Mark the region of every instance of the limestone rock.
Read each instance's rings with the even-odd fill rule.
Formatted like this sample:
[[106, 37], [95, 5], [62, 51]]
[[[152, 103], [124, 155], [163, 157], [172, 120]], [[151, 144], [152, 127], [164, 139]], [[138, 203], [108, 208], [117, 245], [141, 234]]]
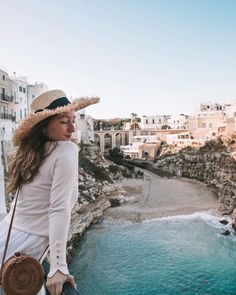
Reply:
[[221, 234], [226, 236], [230, 235], [230, 231], [228, 230], [226, 230]]
[[182, 149], [169, 145], [164, 145], [161, 150], [156, 162], [153, 167], [166, 172], [173, 172], [175, 175], [198, 180], [205, 183], [208, 186], [214, 191], [220, 202], [220, 212], [224, 215], [228, 215], [233, 213], [233, 217], [236, 221], [236, 212], [232, 212], [236, 206], [236, 173], [235, 148], [236, 144], [231, 144], [232, 140], [219, 139], [206, 142], [205, 146], [198, 148], [187, 147]]
[[228, 221], [224, 219], [225, 220], [222, 220], [218, 221], [222, 224], [227, 225], [228, 223]]

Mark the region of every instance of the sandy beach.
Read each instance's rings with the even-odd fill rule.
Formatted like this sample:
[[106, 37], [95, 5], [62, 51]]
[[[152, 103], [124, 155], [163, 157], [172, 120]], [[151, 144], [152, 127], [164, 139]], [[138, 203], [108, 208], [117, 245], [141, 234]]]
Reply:
[[112, 207], [105, 211], [104, 216], [107, 219], [115, 219], [128, 220], [134, 222], [140, 222], [149, 219], [178, 215], [190, 214], [196, 212], [207, 212], [210, 214], [221, 216], [218, 211], [219, 204], [217, 198], [212, 191], [203, 184], [197, 181], [183, 178], [163, 178], [145, 170], [145, 179], [129, 179], [119, 184], [120, 194], [124, 195], [126, 201], [123, 205], [116, 207]]

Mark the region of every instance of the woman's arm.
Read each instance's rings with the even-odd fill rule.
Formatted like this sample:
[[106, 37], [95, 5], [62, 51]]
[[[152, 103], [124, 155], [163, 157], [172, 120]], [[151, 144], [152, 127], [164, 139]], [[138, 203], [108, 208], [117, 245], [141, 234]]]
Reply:
[[66, 142], [59, 145], [56, 158], [53, 175], [53, 178], [50, 197], [50, 205], [48, 214], [49, 222], [49, 234], [50, 256], [50, 269], [48, 277], [52, 279], [48, 279], [49, 288], [60, 289], [64, 282], [69, 281], [73, 283], [72, 277], [69, 274], [66, 259], [66, 247], [69, 228], [71, 215], [71, 200], [75, 185], [77, 185], [78, 161], [78, 148], [73, 142]]

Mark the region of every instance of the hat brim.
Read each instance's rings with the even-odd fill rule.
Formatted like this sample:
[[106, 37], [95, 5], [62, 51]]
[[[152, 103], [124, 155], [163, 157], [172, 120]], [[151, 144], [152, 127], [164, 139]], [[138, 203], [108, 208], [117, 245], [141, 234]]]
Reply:
[[100, 100], [100, 98], [96, 97], [89, 98], [85, 97], [87, 98], [82, 98], [76, 99], [70, 104], [65, 106], [57, 107], [58, 108], [52, 110], [46, 109], [40, 112], [35, 113], [31, 113], [20, 123], [19, 127], [15, 130], [13, 138], [13, 142], [15, 146], [19, 146], [22, 141], [25, 138], [29, 135], [31, 129], [37, 124], [48, 117], [51, 116], [68, 112], [75, 112], [88, 106], [94, 104], [98, 103]]

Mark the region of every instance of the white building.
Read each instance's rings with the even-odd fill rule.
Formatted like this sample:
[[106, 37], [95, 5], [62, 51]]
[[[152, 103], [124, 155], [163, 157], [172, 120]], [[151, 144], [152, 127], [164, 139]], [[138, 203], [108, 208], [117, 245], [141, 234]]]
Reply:
[[226, 128], [226, 120], [225, 105], [220, 104], [216, 103], [205, 103], [200, 105], [199, 109], [201, 110], [194, 115], [190, 117], [189, 118], [189, 129], [194, 137], [194, 138], [203, 139], [213, 139], [217, 137], [220, 133], [220, 130]]
[[14, 93], [16, 93], [16, 99], [15, 104], [16, 102], [16, 109], [15, 107], [16, 113], [16, 124], [18, 125], [19, 122], [27, 116], [28, 112], [27, 92], [27, 86], [28, 84], [27, 79], [26, 77], [22, 77], [12, 76], [11, 79], [13, 80], [14, 84]]
[[161, 127], [165, 125], [166, 125], [168, 120], [171, 117], [167, 115], [161, 115], [147, 116], [145, 115], [141, 117], [141, 129], [150, 129], [155, 130], [163, 128]]
[[201, 103], [199, 107], [199, 111], [201, 112], [216, 111], [224, 111], [225, 107], [225, 105], [223, 104], [221, 104], [209, 101], [210, 102]]
[[204, 145], [205, 141], [204, 139], [195, 139], [193, 135], [189, 132], [181, 132], [183, 133], [173, 134], [167, 134], [166, 137], [166, 143], [170, 145], [173, 145], [184, 148], [184, 147], [189, 146], [194, 146], [196, 147]]
[[1, 159], [5, 159], [5, 153], [3, 153], [2, 147], [5, 147], [4, 142], [11, 139], [12, 134], [15, 122], [14, 121], [14, 109], [13, 111], [14, 104], [14, 100], [12, 90], [12, 85], [10, 80], [6, 71], [0, 69], [0, 220], [4, 214], [6, 214], [5, 190], [4, 171], [4, 167]]
[[27, 104], [28, 112], [30, 112], [30, 106], [33, 100], [38, 96], [44, 92], [48, 90], [48, 86], [47, 85], [43, 83], [39, 83], [35, 82], [35, 84], [28, 84], [27, 87]]
[[161, 141], [158, 136], [152, 135], [141, 135], [139, 136], [134, 136], [130, 138], [130, 144], [128, 145], [122, 145], [120, 146], [120, 150], [123, 152], [124, 156], [129, 156], [132, 158], [142, 158], [142, 151], [141, 146], [143, 146], [145, 144], [147, 148], [147, 145], [154, 146], [155, 144], [158, 149], [160, 146]]
[[184, 115], [185, 114], [181, 114], [179, 115], [170, 115], [169, 119], [167, 120], [167, 124], [170, 128], [171, 129], [188, 129], [188, 116]]
[[0, 130], [1, 140], [11, 140], [13, 132], [14, 132], [15, 128], [15, 100], [13, 87], [13, 83], [9, 77], [7, 72], [0, 70]]
[[37, 83], [29, 85], [26, 77], [18, 77], [15, 75], [10, 77], [6, 71], [0, 69], [0, 133], [2, 140], [7, 141], [11, 141], [13, 134], [15, 130], [19, 124], [19, 122], [25, 118], [29, 112], [29, 106], [32, 100], [37, 96], [48, 89], [44, 83], [37, 84]]
[[162, 115], [146, 116], [142, 116], [141, 119], [141, 129], [157, 130], [166, 129], [188, 129], [188, 116], [181, 114], [179, 115]]
[[232, 103], [230, 104], [225, 104], [226, 123], [225, 134], [223, 135], [230, 136], [236, 132], [236, 103]]
[[90, 116], [85, 114], [85, 110], [81, 110], [81, 111], [77, 113], [76, 128], [76, 130], [75, 135], [78, 141], [79, 142], [83, 141], [82, 142], [87, 144], [93, 142], [94, 142], [95, 138], [93, 125], [93, 118]]

